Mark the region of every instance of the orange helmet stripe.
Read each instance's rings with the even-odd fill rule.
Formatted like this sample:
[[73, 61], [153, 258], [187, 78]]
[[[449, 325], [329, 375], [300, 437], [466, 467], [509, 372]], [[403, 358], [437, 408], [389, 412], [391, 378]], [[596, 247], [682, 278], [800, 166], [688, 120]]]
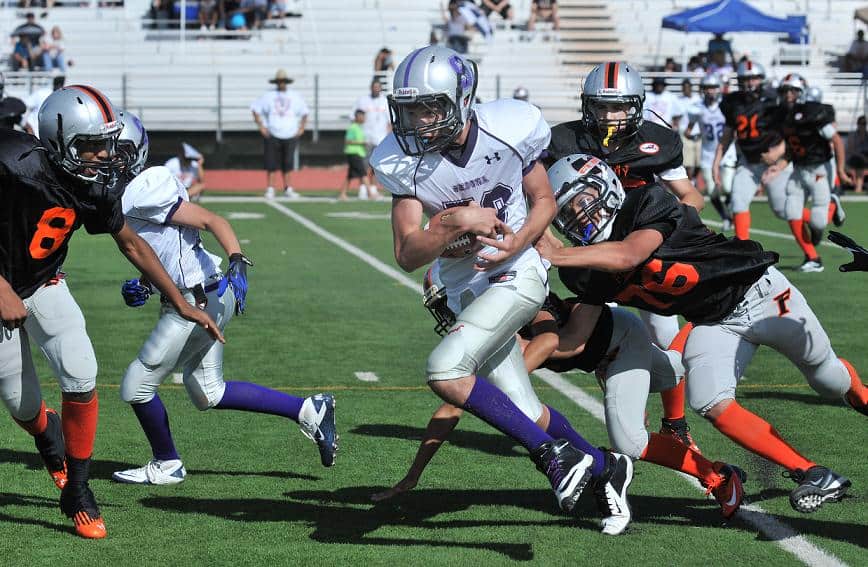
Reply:
[[83, 85], [71, 85], [70, 88], [75, 88], [87, 94], [90, 98], [96, 102], [101, 111], [105, 123], [117, 121], [111, 105], [105, 97], [97, 90], [89, 86]]

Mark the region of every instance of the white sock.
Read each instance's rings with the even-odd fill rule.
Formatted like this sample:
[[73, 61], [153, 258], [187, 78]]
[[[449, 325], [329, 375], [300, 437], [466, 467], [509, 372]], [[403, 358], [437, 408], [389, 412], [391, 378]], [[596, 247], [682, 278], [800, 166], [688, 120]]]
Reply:
[[368, 187], [363, 184], [359, 186], [359, 193], [358, 195], [360, 200], [366, 200], [368, 197]]

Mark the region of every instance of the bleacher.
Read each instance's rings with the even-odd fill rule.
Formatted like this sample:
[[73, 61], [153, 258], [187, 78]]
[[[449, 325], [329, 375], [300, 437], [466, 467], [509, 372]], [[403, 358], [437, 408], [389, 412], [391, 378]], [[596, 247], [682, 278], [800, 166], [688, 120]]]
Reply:
[[[426, 0], [410, 3], [398, 0], [295, 0], [291, 8], [303, 16], [284, 20], [285, 29], [272, 27], [236, 35], [188, 29], [155, 30], [144, 21], [149, 0], [127, 0], [122, 7], [54, 7], [39, 23], [47, 29], [56, 24], [64, 30], [68, 58], [75, 62], [68, 72], [70, 81], [91, 83], [103, 89], [116, 103], [137, 111], [152, 130], [239, 131], [254, 128], [248, 105], [265, 90], [277, 67], [286, 69], [314, 112], [309, 125], [320, 130], [344, 129], [354, 100], [367, 91], [377, 50], [386, 45], [393, 50], [396, 64], [414, 48], [427, 44], [432, 26], [441, 23], [440, 0]], [[471, 44], [471, 56], [479, 62], [481, 71], [479, 95], [482, 100], [509, 95], [516, 86], [525, 86], [552, 124], [576, 117], [579, 105], [579, 88], [583, 74], [596, 61], [616, 57], [647, 65], [671, 55], [680, 61], [683, 44], [688, 55], [705, 49], [709, 35], [659, 31], [660, 21], [666, 14], [704, 3], [700, 0], [562, 0], [562, 38], [545, 30], [532, 34], [503, 25], [498, 16], [491, 16], [496, 31], [490, 43], [477, 36]], [[812, 39], [808, 49], [808, 68], [780, 64], [781, 45], [773, 34], [733, 34], [734, 46], [766, 64], [773, 76], [796, 69], [825, 91], [827, 101], [837, 105], [841, 128], [848, 129], [860, 107], [859, 76], [838, 75], [825, 65], [823, 52], [845, 51], [854, 32], [848, 14], [863, 0], [835, 0], [833, 14], [822, 1], [809, 2]], [[774, 15], [798, 14], [805, 2], [793, 0], [761, 0], [753, 4]], [[7, 35], [23, 18], [24, 9], [0, 7], [0, 33]], [[10, 92], [23, 93], [40, 82], [25, 74], [9, 74]], [[516, 22], [526, 22], [531, 0], [513, 1]]]

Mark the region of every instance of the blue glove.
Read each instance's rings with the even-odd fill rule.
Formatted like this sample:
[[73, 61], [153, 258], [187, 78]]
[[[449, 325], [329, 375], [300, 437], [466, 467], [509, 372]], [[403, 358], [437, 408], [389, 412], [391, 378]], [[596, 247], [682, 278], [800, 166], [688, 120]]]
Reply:
[[150, 287], [142, 285], [139, 278], [126, 280], [122, 285], [121, 292], [127, 306], [134, 307], [140, 307], [144, 305], [152, 293]]
[[253, 266], [253, 262], [241, 253], [236, 253], [229, 256], [230, 263], [225, 277], [218, 287], [218, 295], [222, 296], [225, 291], [227, 286], [231, 285], [236, 302], [235, 309], [235, 314], [239, 315], [243, 313], [246, 307], [246, 297], [248, 288], [247, 275], [247, 266]]

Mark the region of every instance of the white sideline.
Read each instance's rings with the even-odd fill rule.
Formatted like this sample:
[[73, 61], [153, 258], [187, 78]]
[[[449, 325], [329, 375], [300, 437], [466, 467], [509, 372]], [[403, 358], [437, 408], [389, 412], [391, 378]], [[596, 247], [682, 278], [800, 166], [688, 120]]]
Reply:
[[[738, 513], [738, 517], [753, 526], [778, 546], [806, 565], [828, 567], [846, 567], [845, 563], [830, 553], [818, 548], [792, 529], [779, 521], [760, 507], [755, 505], [744, 505]], [[418, 294], [422, 292], [418, 283], [341, 238], [329, 232], [313, 222], [273, 200], [266, 203], [304, 226], [316, 234], [331, 242]], [[604, 410], [600, 402], [556, 373], [543, 369], [534, 373], [543, 380], [600, 421], [604, 421]], [[688, 480], [693, 481], [692, 477], [684, 475]]]

